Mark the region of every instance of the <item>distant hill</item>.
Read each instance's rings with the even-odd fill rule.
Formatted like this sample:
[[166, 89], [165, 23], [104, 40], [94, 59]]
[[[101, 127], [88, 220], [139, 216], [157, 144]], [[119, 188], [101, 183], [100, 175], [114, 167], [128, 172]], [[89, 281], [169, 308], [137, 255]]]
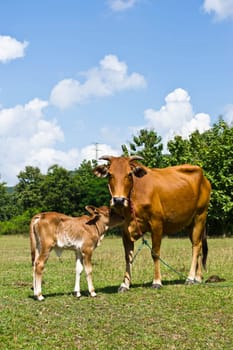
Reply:
[[14, 192], [14, 186], [10, 187], [7, 187], [7, 192], [11, 194], [12, 193]]

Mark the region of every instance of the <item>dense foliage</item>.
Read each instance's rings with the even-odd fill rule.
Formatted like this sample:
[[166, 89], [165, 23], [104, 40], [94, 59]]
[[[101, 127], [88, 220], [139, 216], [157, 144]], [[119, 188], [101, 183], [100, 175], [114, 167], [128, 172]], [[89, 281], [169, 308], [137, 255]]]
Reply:
[[[162, 138], [153, 130], [142, 129], [137, 136], [134, 136], [128, 146], [122, 145], [123, 155], [139, 155], [143, 157], [143, 164], [150, 167], [162, 167], [186, 163], [195, 164], [201, 166], [212, 185], [212, 193], [208, 219], [208, 235], [232, 235], [233, 229], [233, 128], [221, 119], [209, 130], [201, 134], [197, 131], [191, 134], [189, 139], [184, 139], [180, 136], [175, 136], [173, 140], [168, 142], [166, 153], [163, 149]], [[96, 165], [96, 161], [84, 161], [77, 170], [69, 171], [55, 164], [47, 170], [47, 174], [42, 174], [39, 168], [28, 166], [18, 174], [18, 184], [10, 192], [5, 183], [0, 183], [0, 234], [15, 233], [21, 233], [27, 231], [29, 222], [32, 215], [40, 211], [57, 211], [72, 215], [80, 215], [85, 213], [85, 205], [92, 204], [98, 206], [109, 204], [110, 197], [108, 192], [107, 179], [100, 179], [94, 176], [93, 169]]]

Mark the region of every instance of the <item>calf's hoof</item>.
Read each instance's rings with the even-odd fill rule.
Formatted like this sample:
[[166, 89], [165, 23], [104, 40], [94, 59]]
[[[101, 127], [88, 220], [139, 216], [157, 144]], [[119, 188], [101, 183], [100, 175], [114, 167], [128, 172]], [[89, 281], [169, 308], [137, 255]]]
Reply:
[[43, 301], [45, 299], [43, 295], [41, 294], [37, 296], [35, 296], [35, 299], [39, 301]]
[[120, 293], [124, 293], [128, 291], [129, 291], [129, 287], [124, 284], [120, 285], [120, 287], [118, 289], [119, 294]]

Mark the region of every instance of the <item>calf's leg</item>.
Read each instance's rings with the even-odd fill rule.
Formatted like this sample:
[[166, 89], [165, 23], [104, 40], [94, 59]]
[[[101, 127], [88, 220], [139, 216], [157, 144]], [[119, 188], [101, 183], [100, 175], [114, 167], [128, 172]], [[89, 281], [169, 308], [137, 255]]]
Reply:
[[95, 297], [96, 296], [96, 292], [95, 292], [93, 283], [92, 278], [92, 262], [91, 264], [92, 250], [90, 249], [83, 252], [83, 262], [86, 275], [87, 282], [88, 286], [89, 294], [90, 292], [91, 297]]
[[45, 299], [44, 298], [42, 294], [42, 276], [44, 268], [44, 266], [49, 256], [49, 251], [47, 252], [41, 252], [37, 258], [34, 263], [33, 270], [33, 284], [34, 296], [35, 296], [37, 300], [41, 301]]
[[80, 252], [76, 252], [76, 274], [75, 285], [74, 292], [75, 294], [78, 298], [81, 297], [80, 286], [80, 277], [83, 270], [83, 261], [82, 254]]

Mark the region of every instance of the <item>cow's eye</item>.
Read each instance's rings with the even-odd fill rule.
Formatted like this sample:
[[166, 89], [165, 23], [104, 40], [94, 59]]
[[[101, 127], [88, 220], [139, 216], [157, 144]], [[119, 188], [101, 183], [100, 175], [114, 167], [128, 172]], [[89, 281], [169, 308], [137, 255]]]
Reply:
[[113, 175], [110, 173], [108, 173], [108, 178], [111, 179], [113, 178]]

